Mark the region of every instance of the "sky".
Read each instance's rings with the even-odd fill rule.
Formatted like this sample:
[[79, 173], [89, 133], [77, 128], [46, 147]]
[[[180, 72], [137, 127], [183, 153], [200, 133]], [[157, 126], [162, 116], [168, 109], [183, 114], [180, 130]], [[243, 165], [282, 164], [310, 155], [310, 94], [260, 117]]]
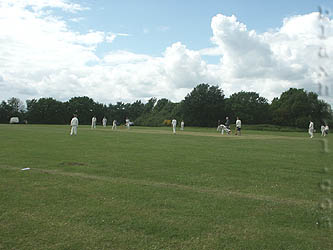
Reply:
[[[152, 97], [168, 99], [175, 102], [181, 101], [196, 86], [201, 83], [219, 86], [227, 97], [239, 91], [255, 91], [270, 101], [291, 87], [300, 88], [318, 93], [319, 97], [333, 105], [333, 25], [332, 16], [333, 2], [328, 0], [283, 0], [277, 1], [249, 0], [228, 1], [218, 0], [62, 0], [0, 0], [0, 102], [15, 97], [23, 101], [51, 97], [60, 101], [66, 101], [75, 96], [87, 96], [101, 103], [132, 102], [139, 100], [145, 102]], [[323, 14], [319, 15], [319, 6]]]

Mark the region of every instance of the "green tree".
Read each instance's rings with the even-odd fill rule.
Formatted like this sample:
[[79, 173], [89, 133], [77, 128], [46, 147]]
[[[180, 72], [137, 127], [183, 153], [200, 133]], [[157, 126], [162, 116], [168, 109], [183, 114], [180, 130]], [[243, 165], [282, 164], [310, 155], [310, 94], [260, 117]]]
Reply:
[[26, 117], [29, 123], [48, 124], [66, 124], [68, 116], [66, 108], [63, 103], [52, 98], [41, 98], [38, 100], [34, 99], [26, 101], [27, 105], [27, 110]]
[[2, 103], [0, 105], [0, 122], [3, 123], [8, 123], [11, 117], [16, 116], [14, 117], [19, 117], [20, 121], [22, 121], [25, 115], [25, 107], [23, 103], [20, 99], [13, 97], [6, 102], [7, 101], [2, 101]]
[[226, 101], [227, 105], [227, 115], [231, 120], [235, 120], [237, 116], [245, 123], [250, 124], [256, 124], [269, 123], [271, 119], [270, 117], [269, 104], [267, 99], [263, 97], [260, 97], [258, 93], [254, 92], [246, 92], [242, 91], [237, 93], [232, 94]]
[[307, 92], [302, 89], [291, 88], [287, 91], [283, 92], [279, 98], [274, 98], [271, 105], [271, 109], [273, 116], [273, 123], [280, 125], [294, 126], [302, 128], [306, 128], [308, 125], [310, 120], [312, 120], [317, 128], [322, 124], [324, 120], [329, 120], [333, 118], [330, 111], [330, 105], [329, 105], [323, 101], [318, 99], [318, 95], [312, 92]]
[[215, 126], [218, 119], [225, 116], [225, 101], [223, 91], [217, 86], [210, 86], [207, 84], [200, 84], [193, 89], [185, 98], [182, 105], [182, 112], [185, 120], [188, 125], [199, 126]]
[[2, 101], [0, 105], [0, 122], [3, 123], [8, 123], [10, 118], [10, 108], [6, 101]]
[[96, 104], [93, 99], [90, 98], [86, 96], [82, 97], [74, 97], [72, 98], [67, 102], [65, 104], [67, 111], [68, 116], [67, 117], [68, 122], [69, 122], [73, 114], [77, 114], [79, 119], [80, 124], [91, 124], [91, 118], [95, 115], [96, 117]]

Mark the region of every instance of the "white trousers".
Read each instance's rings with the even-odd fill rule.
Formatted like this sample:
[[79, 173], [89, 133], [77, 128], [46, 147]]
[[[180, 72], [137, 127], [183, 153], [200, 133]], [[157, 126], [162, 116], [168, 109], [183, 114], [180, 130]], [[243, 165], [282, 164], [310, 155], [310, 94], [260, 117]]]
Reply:
[[173, 133], [176, 133], [176, 125], [173, 125]]
[[72, 134], [77, 135], [77, 126], [73, 126], [71, 127], [71, 131], [70, 135], [74, 135]]

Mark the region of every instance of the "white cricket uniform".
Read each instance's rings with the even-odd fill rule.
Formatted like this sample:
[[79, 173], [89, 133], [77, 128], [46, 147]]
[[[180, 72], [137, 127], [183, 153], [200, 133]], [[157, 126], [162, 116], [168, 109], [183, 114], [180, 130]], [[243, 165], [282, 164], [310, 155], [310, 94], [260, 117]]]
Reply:
[[108, 120], [104, 117], [102, 121], [103, 125], [103, 127], [106, 127], [107, 121]]
[[241, 134], [241, 121], [242, 120], [238, 119], [236, 121], [236, 133], [239, 134], [237, 133]]
[[308, 132], [310, 136], [310, 138], [313, 138], [314, 127], [314, 123], [311, 121], [309, 124], [309, 128]]
[[229, 134], [231, 133], [231, 130], [227, 128], [228, 127], [222, 124], [220, 125], [221, 129], [221, 134], [223, 135], [225, 131], [228, 135]]
[[176, 119], [173, 119], [172, 121], [173, 131], [174, 135], [176, 132], [176, 127], [177, 123]]
[[181, 125], [181, 130], [184, 130], [184, 122], [182, 120]]
[[325, 127], [323, 124], [321, 127], [321, 136], [325, 136]]
[[126, 119], [126, 125], [129, 130], [130, 127], [130, 120], [128, 119]]
[[96, 117], [93, 117], [92, 120], [91, 128], [94, 129], [92, 128], [96, 128]]
[[77, 117], [73, 117], [71, 121], [71, 131], [70, 135], [77, 135], [77, 130], [79, 122]]
[[325, 137], [328, 133], [329, 131], [329, 127], [327, 124], [324, 129], [324, 135]]
[[113, 121], [112, 130], [118, 129], [117, 128], [116, 120]]

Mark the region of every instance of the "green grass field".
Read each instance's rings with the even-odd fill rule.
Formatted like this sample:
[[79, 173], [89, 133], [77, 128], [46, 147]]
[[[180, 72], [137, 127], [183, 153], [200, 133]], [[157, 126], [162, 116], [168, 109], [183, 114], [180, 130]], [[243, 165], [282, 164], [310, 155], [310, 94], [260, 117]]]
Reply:
[[[333, 230], [324, 223], [317, 224], [317, 220], [325, 216], [333, 218], [332, 208], [328, 206], [321, 209], [319, 204], [324, 198], [332, 199], [332, 193], [322, 192], [318, 184], [322, 181], [333, 180], [332, 153], [325, 152], [324, 145], [333, 151], [333, 139], [331, 133], [324, 142], [318, 133], [311, 140], [306, 133], [292, 132], [276, 132], [244, 130], [242, 136], [218, 134], [215, 128], [188, 128], [173, 135], [170, 128], [154, 128], [134, 127], [129, 130], [121, 128], [113, 132], [110, 127], [91, 130], [89, 126], [79, 126], [78, 136], [69, 136], [70, 126], [25, 125], [0, 125], [0, 249], [201, 249], [333, 249]], [[22, 171], [23, 167], [31, 170]]]

